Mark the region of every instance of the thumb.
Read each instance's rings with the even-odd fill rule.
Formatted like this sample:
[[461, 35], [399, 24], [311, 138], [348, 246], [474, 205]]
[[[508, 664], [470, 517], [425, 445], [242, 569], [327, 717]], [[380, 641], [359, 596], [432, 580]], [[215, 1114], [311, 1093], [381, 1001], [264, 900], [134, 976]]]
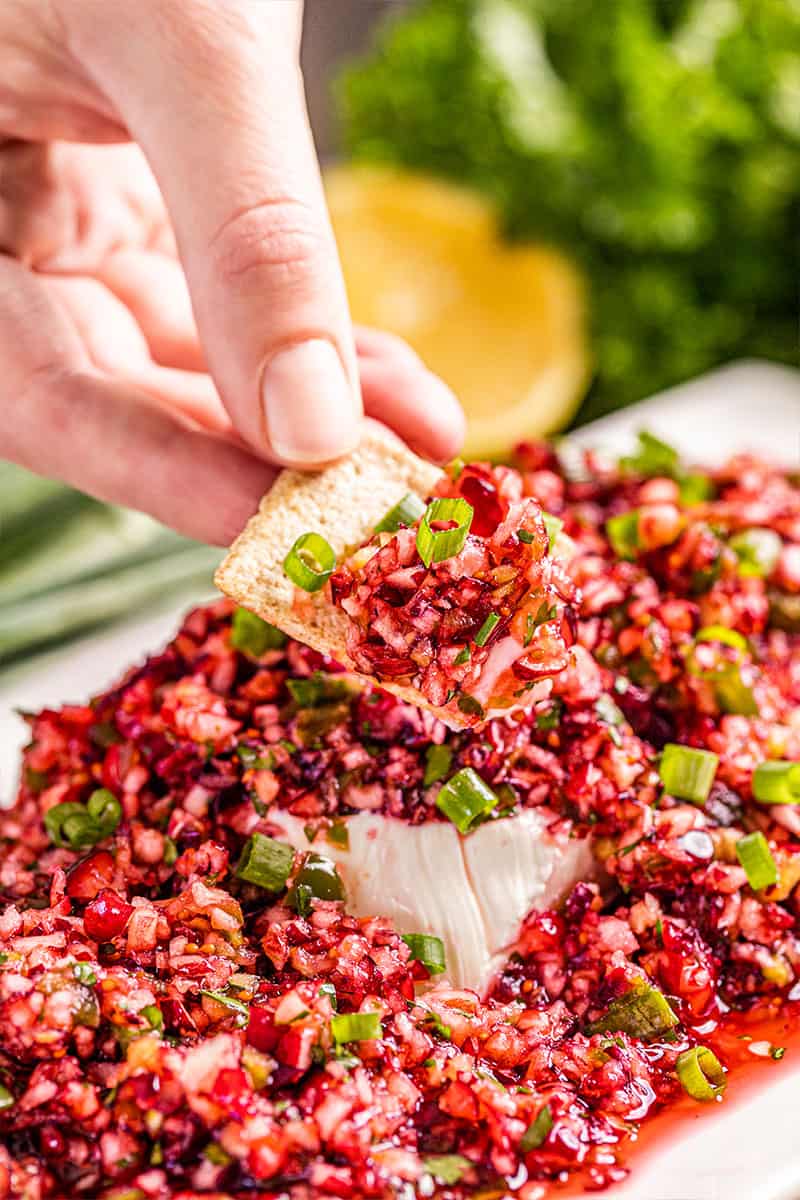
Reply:
[[358, 440], [361, 409], [356, 356], [344, 285], [322, 189], [297, 60], [301, 4], [294, 2], [255, 4], [250, 0], [183, 0], [179, 6], [148, 0], [122, 8], [112, 23], [101, 12], [101, 0], [82, 0], [79, 10], [83, 51], [97, 84], [104, 90], [145, 152], [161, 187], [173, 224], [206, 357], [224, 403], [241, 435], [262, 454], [291, 465], [314, 466], [347, 452]]

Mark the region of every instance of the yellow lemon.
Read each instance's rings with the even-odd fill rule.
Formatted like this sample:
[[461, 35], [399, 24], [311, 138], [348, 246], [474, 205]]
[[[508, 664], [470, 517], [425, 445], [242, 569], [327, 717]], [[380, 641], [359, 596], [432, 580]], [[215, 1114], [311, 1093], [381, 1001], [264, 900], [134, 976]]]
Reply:
[[582, 280], [575, 269], [560, 253], [540, 245], [503, 242], [497, 231], [491, 206], [476, 193], [423, 176], [379, 168], [344, 166], [326, 172], [325, 186], [355, 321], [401, 334], [416, 350], [430, 368], [444, 378], [461, 400], [469, 420], [465, 455], [490, 457], [504, 453], [514, 441], [555, 431], [566, 424], [580, 402], [590, 376]]

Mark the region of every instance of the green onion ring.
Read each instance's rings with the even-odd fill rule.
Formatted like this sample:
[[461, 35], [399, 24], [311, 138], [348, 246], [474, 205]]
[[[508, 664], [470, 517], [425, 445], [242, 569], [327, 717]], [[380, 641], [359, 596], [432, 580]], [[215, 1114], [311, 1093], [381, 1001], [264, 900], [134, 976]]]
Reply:
[[103, 788], [95, 790], [89, 798], [86, 807], [88, 815], [97, 825], [101, 831], [103, 836], [107, 836], [116, 830], [122, 817], [122, 808], [119, 801], [110, 790]]
[[395, 532], [401, 527], [413, 526], [425, 512], [425, 505], [415, 493], [407, 493], [399, 502], [390, 509], [376, 526], [374, 532]]
[[[442, 562], [459, 553], [463, 547], [470, 529], [474, 513], [472, 506], [462, 498], [448, 498], [435, 499], [427, 507], [422, 517], [417, 533], [416, 544], [419, 555], [426, 567], [430, 567], [433, 562]], [[431, 527], [433, 522], [456, 522], [456, 528], [434, 531]]]
[[750, 887], [756, 892], [772, 886], [778, 882], [779, 875], [778, 868], [766, 838], [760, 830], [748, 834], [738, 840], [735, 847], [737, 857], [747, 876]]
[[309, 593], [317, 592], [323, 587], [334, 570], [336, 559], [333, 549], [323, 536], [314, 532], [307, 532], [298, 537], [283, 562], [284, 572], [296, 586]]
[[762, 804], [773, 805], [800, 804], [800, 763], [781, 760], [772, 760], [760, 764], [754, 771], [752, 781], [752, 789], [755, 800]]
[[724, 1069], [713, 1051], [704, 1046], [697, 1046], [682, 1053], [676, 1061], [676, 1073], [685, 1091], [694, 1099], [701, 1102], [708, 1102], [716, 1100], [721, 1097], [726, 1085], [726, 1079]]

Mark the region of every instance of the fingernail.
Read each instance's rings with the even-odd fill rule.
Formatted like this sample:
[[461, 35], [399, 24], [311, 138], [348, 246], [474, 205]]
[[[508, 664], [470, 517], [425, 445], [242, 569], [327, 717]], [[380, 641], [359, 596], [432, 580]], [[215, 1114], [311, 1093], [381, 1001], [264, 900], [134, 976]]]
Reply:
[[359, 437], [360, 405], [346, 376], [339, 354], [331, 343], [322, 339], [314, 339], [294, 345], [278, 353], [267, 363], [262, 380], [262, 401], [268, 439], [273, 451], [278, 458], [301, 466], [327, 462], [353, 449]]

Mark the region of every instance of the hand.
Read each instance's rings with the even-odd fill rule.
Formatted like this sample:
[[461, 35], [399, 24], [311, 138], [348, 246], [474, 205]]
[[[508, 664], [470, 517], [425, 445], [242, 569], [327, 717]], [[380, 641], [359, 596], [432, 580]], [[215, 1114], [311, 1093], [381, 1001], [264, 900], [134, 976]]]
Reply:
[[43, 474], [56, 476], [101, 498], [138, 507], [190, 535], [224, 545], [238, 532], [275, 475], [274, 463], [311, 467], [346, 453], [356, 441], [363, 408], [392, 427], [418, 451], [441, 462], [455, 454], [464, 429], [457, 401], [401, 341], [370, 330], [353, 331], [306, 114], [298, 62], [300, 0], [136, 0], [136, 4], [110, 5], [104, 0], [2, 0], [0, 7], [0, 358], [3, 365], [0, 405], [0, 454]]

